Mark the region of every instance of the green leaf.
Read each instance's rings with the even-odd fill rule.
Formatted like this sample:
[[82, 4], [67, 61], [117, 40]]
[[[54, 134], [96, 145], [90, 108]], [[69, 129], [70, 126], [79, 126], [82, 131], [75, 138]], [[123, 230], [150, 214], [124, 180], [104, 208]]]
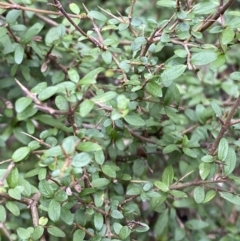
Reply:
[[124, 119], [128, 124], [135, 126], [140, 126], [138, 127], [145, 126], [145, 122], [141, 117], [140, 115], [132, 112], [131, 113], [125, 116]]
[[6, 211], [4, 207], [5, 206], [0, 205], [0, 222], [5, 222], [6, 220], [6, 214], [7, 216]]
[[195, 65], [206, 65], [216, 60], [218, 56], [218, 54], [216, 52], [212, 51], [203, 51], [201, 52], [192, 54], [191, 61], [192, 64]]
[[160, 215], [157, 220], [154, 226], [154, 234], [155, 236], [159, 236], [163, 234], [165, 227], [167, 227], [167, 225], [169, 221], [169, 215], [168, 213], [169, 211], [167, 207]]
[[116, 178], [116, 173], [115, 168], [111, 165], [106, 164], [102, 166], [102, 170], [104, 174], [112, 178]]
[[101, 230], [103, 226], [104, 221], [103, 216], [101, 213], [97, 213], [97, 211], [94, 215], [94, 225], [97, 230]]
[[226, 27], [221, 34], [221, 35], [220, 39], [222, 44], [225, 45], [229, 43], [234, 39], [235, 33], [233, 29], [229, 27]]
[[91, 155], [87, 154], [89, 153], [82, 152], [80, 153], [79, 153], [76, 155], [74, 157], [72, 161], [72, 165], [75, 167], [82, 167], [86, 166], [90, 163], [92, 159]]
[[232, 203], [236, 205], [239, 205], [240, 203], [240, 197], [237, 195], [232, 194], [227, 192], [219, 192], [219, 195], [223, 198]]
[[211, 101], [210, 103], [216, 115], [216, 116], [221, 117], [222, 115], [222, 111], [220, 107], [215, 101]]
[[185, 147], [184, 146], [183, 151], [187, 156], [189, 156], [193, 158], [197, 158], [197, 152], [194, 151], [194, 149], [190, 149], [190, 148]]
[[113, 210], [111, 213], [111, 217], [115, 218], [116, 219], [123, 219], [124, 218], [123, 214], [119, 211], [117, 210]]
[[169, 193], [170, 194], [175, 197], [178, 198], [188, 197], [188, 195], [184, 192], [177, 190], [170, 190]]
[[109, 51], [104, 51], [104, 53], [103, 51], [101, 55], [103, 59], [106, 64], [111, 64], [112, 62], [112, 53]]
[[49, 204], [48, 209], [48, 213], [49, 217], [53, 222], [57, 222], [59, 220], [61, 212], [61, 206], [59, 202], [58, 202], [54, 199], [52, 199]]
[[69, 136], [63, 140], [62, 147], [66, 154], [73, 154], [75, 150], [75, 143], [77, 139], [75, 136]]
[[18, 168], [16, 167], [14, 167], [11, 171], [6, 180], [8, 185], [10, 188], [14, 188], [18, 185], [19, 179], [19, 175]]
[[46, 88], [39, 93], [38, 98], [40, 101], [43, 101], [48, 99], [55, 94], [56, 94], [57, 90], [58, 92], [58, 87], [54, 86], [50, 86]]
[[196, 114], [198, 119], [201, 124], [205, 124], [207, 118], [206, 117], [206, 111], [205, 107], [201, 104], [198, 104], [196, 107]]
[[174, 233], [174, 240], [177, 241], [184, 240], [182, 239], [186, 236], [186, 232], [185, 229], [178, 227], [176, 227]]
[[19, 189], [17, 188], [13, 188], [15, 189], [9, 189], [8, 192], [9, 196], [17, 200], [21, 200], [21, 193]]
[[16, 64], [21, 64], [23, 60], [24, 54], [24, 49], [22, 45], [18, 44], [17, 44], [14, 55], [14, 59]]
[[123, 226], [120, 231], [119, 234], [120, 239], [123, 240], [125, 239], [130, 235], [131, 231], [127, 226]]
[[80, 113], [81, 117], [84, 117], [88, 115], [92, 110], [94, 106], [94, 102], [90, 100], [86, 99], [80, 104]]
[[217, 59], [216, 60], [212, 62], [210, 66], [211, 70], [215, 70], [220, 67], [224, 65], [226, 61], [226, 57], [225, 54], [219, 54]]
[[96, 178], [98, 179], [94, 179], [92, 182], [92, 186], [96, 188], [102, 187], [107, 185], [111, 182], [107, 179], [105, 178]]
[[240, 81], [240, 72], [233, 72], [230, 74], [230, 78], [234, 80]]
[[146, 88], [146, 89], [150, 95], [151, 94], [153, 96], [158, 97], [162, 97], [162, 89], [159, 84], [154, 81], [151, 81], [147, 83]]
[[85, 236], [85, 231], [79, 229], [75, 231], [73, 235], [73, 241], [83, 241]]
[[236, 154], [234, 149], [231, 147], [229, 147], [227, 156], [224, 160], [224, 164], [225, 164], [223, 167], [223, 172], [225, 176], [227, 176], [233, 172], [236, 166], [237, 160]]
[[11, 201], [7, 201], [6, 203], [6, 207], [13, 215], [18, 216], [20, 215], [20, 211], [18, 206], [17, 206], [15, 202]]
[[47, 228], [48, 233], [56, 237], [62, 237], [62, 238], [66, 237], [65, 233], [59, 228], [54, 226]]
[[200, 164], [199, 167], [199, 174], [202, 180], [205, 180], [208, 176], [210, 173], [212, 165], [210, 163], [204, 162]]
[[174, 177], [174, 171], [172, 166], [170, 165], [166, 167], [163, 172], [162, 177], [162, 181], [168, 186], [169, 186], [173, 183]]
[[178, 146], [174, 144], [170, 144], [163, 149], [163, 154], [167, 154], [173, 152], [177, 150], [179, 150]]
[[168, 185], [163, 182], [158, 181], [154, 181], [154, 185], [160, 190], [164, 192], [168, 192], [169, 190], [169, 189]]
[[59, 110], [61, 110], [65, 111], [69, 109], [69, 107], [68, 102], [64, 96], [58, 95], [55, 99], [55, 103]]
[[141, 26], [143, 23], [143, 22], [140, 18], [134, 17], [131, 19], [131, 25], [135, 27]]
[[82, 78], [79, 82], [80, 85], [85, 85], [94, 84], [96, 83], [96, 79], [99, 73], [103, 71], [105, 69], [101, 67], [100, 67], [98, 68], [97, 68], [91, 71]]
[[208, 2], [201, 2], [195, 5], [193, 11], [194, 14], [209, 14], [215, 12], [217, 7], [218, 6], [216, 2], [212, 1], [213, 2], [209, 1], [206, 1]]
[[66, 224], [71, 225], [73, 224], [74, 220], [74, 214], [70, 212], [72, 211], [68, 210], [70, 209], [63, 206], [61, 209], [61, 215], [60, 217]]
[[34, 115], [37, 113], [38, 109], [34, 107], [34, 104], [30, 104], [29, 106], [20, 113], [17, 114], [17, 119], [20, 121], [25, 120]]
[[105, 158], [104, 154], [102, 150], [94, 152], [95, 161], [100, 165], [102, 165], [104, 163], [105, 159]]
[[80, 13], [80, 9], [77, 4], [73, 3], [70, 3], [69, 6], [70, 9], [73, 13], [78, 15]]
[[15, 106], [16, 112], [20, 113], [21, 112], [27, 108], [32, 102], [32, 99], [27, 97], [22, 97], [20, 98], [16, 101]]
[[28, 156], [31, 151], [32, 150], [28, 147], [22, 147], [18, 149], [13, 153], [12, 158], [12, 159], [14, 162], [18, 162], [22, 160]]
[[120, 23], [118, 26], [118, 30], [121, 31], [123, 31], [129, 27], [129, 24], [127, 23]]
[[54, 196], [55, 192], [49, 182], [46, 182], [48, 181], [44, 179], [40, 181], [39, 186], [39, 190], [44, 197], [48, 198], [52, 198]]
[[48, 223], [48, 218], [44, 217], [40, 217], [39, 220], [39, 225], [44, 226]]
[[131, 66], [128, 60], [125, 60], [119, 63], [119, 67], [126, 73], [129, 72], [129, 71], [131, 67]]
[[157, 2], [157, 5], [160, 6], [172, 8], [175, 8], [176, 6], [176, 1], [170, 0], [161, 0]]
[[93, 142], [87, 141], [85, 142], [81, 142], [77, 147], [78, 150], [85, 152], [93, 152], [102, 150], [102, 147], [98, 144]]
[[44, 152], [44, 156], [46, 157], [53, 156], [53, 157], [55, 156], [59, 156], [63, 155], [63, 151], [61, 147], [62, 146], [57, 145], [59, 146], [56, 146], [52, 147]]
[[52, 116], [43, 114], [44, 115], [38, 115], [34, 117], [36, 121], [37, 120], [41, 122], [50, 126], [52, 126], [58, 129], [62, 130], [66, 132], [71, 132], [72, 134], [72, 128], [69, 128], [64, 125], [61, 121], [54, 118]]
[[44, 24], [42, 23], [36, 23], [29, 28], [28, 29], [24, 35], [23, 34], [22, 42], [25, 44], [32, 40], [33, 37], [35, 36], [41, 31], [44, 26]]
[[225, 138], [221, 138], [221, 139], [218, 146], [218, 159], [222, 161], [225, 161], [226, 158], [228, 153], [229, 146], [228, 142]]
[[19, 227], [20, 228], [16, 228], [18, 229], [16, 230], [19, 237], [24, 240], [29, 239], [31, 234], [29, 230], [27, 229], [26, 229]]
[[62, 202], [67, 200], [68, 198], [68, 196], [66, 192], [62, 190], [59, 190], [55, 195], [54, 199], [59, 202]]
[[204, 201], [203, 202], [203, 203], [207, 203], [208, 202], [215, 197], [216, 193], [216, 191], [214, 190], [210, 190], [206, 193]]
[[147, 232], [150, 228], [147, 224], [143, 223], [140, 223], [140, 226], [137, 226], [134, 231], [139, 233], [143, 232]]
[[198, 230], [203, 229], [209, 226], [210, 225], [206, 222], [201, 220], [193, 219], [191, 220], [190, 220], [185, 223], [186, 227], [192, 230]]
[[187, 56], [187, 51], [183, 49], [178, 49], [173, 52], [179, 57], [182, 58], [186, 58]]
[[31, 238], [34, 240], [39, 240], [43, 234], [44, 230], [45, 229], [41, 226], [37, 226], [36, 228], [35, 226], [33, 233], [31, 234]]
[[70, 80], [76, 83], [79, 81], [79, 75], [76, 69], [72, 68], [71, 67], [68, 71], [68, 75]]
[[175, 66], [168, 67], [165, 69], [161, 75], [162, 80], [165, 87], [169, 87], [172, 83], [172, 81], [176, 79], [182, 75], [186, 69], [188, 67], [185, 65], [173, 65]]
[[106, 16], [102, 14], [103, 13], [96, 11], [92, 10], [88, 12], [88, 16], [94, 19], [96, 19], [103, 22], [106, 22], [107, 20]]
[[205, 197], [205, 192], [203, 187], [196, 187], [194, 190], [193, 197], [194, 195], [194, 201], [195, 199], [196, 203], [202, 203], [204, 201]]
[[206, 162], [213, 162], [213, 156], [209, 155], [206, 155], [202, 157], [201, 160], [201, 161]]
[[14, 23], [21, 14], [21, 10], [17, 10], [13, 9], [14, 10], [11, 10], [7, 13], [6, 18], [6, 22], [9, 24]]
[[117, 93], [113, 91], [110, 91], [106, 92], [102, 94], [97, 95], [91, 99], [93, 102], [98, 103], [103, 103], [113, 99], [117, 94]]
[[128, 189], [126, 194], [129, 195], [139, 195], [141, 193], [141, 189], [137, 188], [130, 188], [129, 191]]

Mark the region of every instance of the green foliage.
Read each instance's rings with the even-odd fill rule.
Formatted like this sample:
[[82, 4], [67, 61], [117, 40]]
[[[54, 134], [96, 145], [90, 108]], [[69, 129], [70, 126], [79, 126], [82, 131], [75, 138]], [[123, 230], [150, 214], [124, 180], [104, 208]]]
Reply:
[[1, 240], [73, 240], [112, 241], [155, 240], [187, 241], [208, 240], [240, 240], [240, 236], [237, 231], [240, 227], [239, 216], [239, 154], [240, 116], [238, 108], [240, 103], [239, 86], [240, 75], [239, 66], [240, 12], [230, 0], [219, 6], [217, 1], [177, 1], [163, 0], [149, 3], [149, 1], [90, 1], [85, 4], [54, 0], [51, 5], [44, 1], [0, 1], [0, 23], [0, 138], [1, 157], [0, 166], [0, 234]]

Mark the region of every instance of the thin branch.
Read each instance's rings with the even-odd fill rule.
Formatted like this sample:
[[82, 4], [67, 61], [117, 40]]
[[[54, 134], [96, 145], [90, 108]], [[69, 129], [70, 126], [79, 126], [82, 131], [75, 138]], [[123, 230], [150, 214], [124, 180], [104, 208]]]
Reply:
[[[33, 224], [34, 227], [37, 227], [39, 224], [39, 216], [37, 208], [39, 200], [41, 196], [41, 194], [42, 193], [38, 192], [31, 198], [31, 203], [29, 204], [31, 212]], [[44, 238], [44, 233], [40, 239], [40, 241], [46, 241], [45, 236]]]
[[39, 101], [35, 94], [30, 92], [25, 86], [21, 84], [21, 82], [16, 79], [15, 80], [19, 86], [25, 94], [28, 97], [32, 99], [35, 104], [34, 107], [46, 113], [52, 114], [63, 115], [68, 115], [69, 113], [68, 111], [64, 111], [56, 110]]
[[13, 162], [11, 162], [8, 166], [3, 176], [0, 180], [0, 187], [4, 186], [4, 182], [7, 178], [11, 172], [14, 167], [15, 167], [15, 163]]
[[[103, 43], [103, 41], [104, 41], [99, 29], [96, 24], [93, 18], [91, 16], [90, 19], [93, 25], [94, 29], [98, 36], [100, 42]], [[88, 14], [89, 12], [87, 8], [83, 2], [82, 4], [85, 9]]]
[[238, 119], [233, 121], [232, 120], [231, 125], [235, 125], [240, 123], [240, 119]]
[[12, 161], [12, 159], [8, 159], [3, 161], [2, 162], [1, 160], [0, 165], [5, 163], [8, 162]]
[[10, 201], [14, 201], [19, 202], [28, 206], [30, 203], [31, 205], [32, 200], [31, 199], [22, 197], [20, 200], [17, 200], [9, 196], [9, 194], [1, 192], [0, 193], [0, 197], [3, 198], [4, 198]]
[[51, 145], [50, 145], [42, 140], [35, 137], [25, 132], [21, 131], [21, 133], [27, 136], [28, 136], [33, 139], [37, 141], [39, 144], [44, 145], [49, 148], [51, 148]]
[[34, 102], [35, 103], [38, 105], [39, 105], [43, 104], [37, 99], [36, 94], [31, 93], [26, 87], [22, 85], [20, 81], [18, 81], [15, 77], [15, 80], [19, 86], [25, 94], [27, 97], [31, 98]]
[[86, 32], [85, 34], [85, 31], [84, 31], [73, 21], [71, 17], [65, 10], [62, 6], [62, 5], [58, 0], [54, 0], [54, 3], [56, 4], [51, 4], [55, 7], [63, 14], [66, 18], [75, 28], [81, 35], [85, 37], [92, 43], [97, 47], [98, 47], [103, 50], [105, 50], [105, 48], [98, 40], [91, 36], [88, 36]]
[[5, 226], [4, 223], [0, 222], [0, 231], [1, 229], [3, 234], [4, 232], [4, 234], [8, 239], [9, 241], [13, 241], [12, 237], [11, 236], [11, 235]]
[[203, 32], [211, 26], [222, 14], [224, 14], [225, 11], [232, 5], [235, 0], [230, 0], [228, 1], [224, 4], [225, 5], [219, 7], [217, 12], [211, 16], [210, 21], [205, 22], [196, 30], [202, 32]]
[[[64, 15], [60, 12], [58, 12], [52, 11], [39, 9], [28, 7], [23, 6], [15, 3], [10, 4], [5, 2], [0, 2], [0, 9], [14, 9], [26, 11], [42, 14], [51, 15], [59, 16], [63, 16]], [[72, 18], [75, 18], [82, 19], [87, 17], [85, 16], [71, 14], [67, 14]]]
[[138, 134], [128, 127], [126, 125], [125, 128], [127, 128], [130, 133], [135, 137], [144, 142], [152, 143], [153, 144], [157, 144], [156, 141], [153, 140], [145, 137], [141, 135]]
[[184, 189], [184, 188], [193, 186], [197, 186], [213, 183], [220, 183], [227, 182], [227, 180], [225, 179], [222, 179], [218, 180], [206, 180], [208, 181], [200, 180], [194, 181], [181, 184], [174, 184], [169, 187], [170, 190]]
[[196, 125], [191, 126], [183, 131], [182, 130], [181, 135], [184, 135], [189, 132], [193, 130], [199, 126], [199, 124], [194, 124]]
[[232, 124], [232, 122], [231, 121], [236, 111], [240, 104], [240, 94], [237, 99], [233, 105], [232, 108], [229, 113], [224, 123], [221, 127], [221, 129], [218, 135], [213, 143], [211, 148], [209, 152], [209, 155], [214, 155], [218, 147], [219, 143], [221, 139], [224, 135], [227, 130]]
[[97, 7], [108, 15], [112, 17], [121, 23], [124, 22], [122, 20], [109, 12], [99, 6]]
[[86, 232], [87, 235], [91, 237], [95, 237], [96, 236], [87, 229], [76, 223], [75, 225], [80, 229]]

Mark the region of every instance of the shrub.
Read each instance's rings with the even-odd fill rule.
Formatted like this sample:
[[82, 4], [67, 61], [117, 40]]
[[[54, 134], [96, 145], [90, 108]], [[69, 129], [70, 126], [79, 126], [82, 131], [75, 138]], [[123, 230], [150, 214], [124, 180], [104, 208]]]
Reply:
[[0, 144], [1, 148], [0, 193], [1, 201], [0, 216], [2, 240], [90, 240], [94, 241], [123, 240], [240, 240], [238, 212], [240, 199], [238, 195], [239, 188], [238, 151], [240, 144], [238, 140], [240, 123], [238, 107], [240, 102], [239, 89], [239, 32], [240, 26], [239, 11], [228, 10], [234, 1], [198, 1], [160, 0], [156, 2], [142, 1], [92, 1], [86, 4], [60, 2], [56, 0], [50, 4], [45, 1], [10, 1], [0, 2], [1, 20], [0, 38], [1, 76], [0, 88], [1, 100], [0, 104], [1, 116]]

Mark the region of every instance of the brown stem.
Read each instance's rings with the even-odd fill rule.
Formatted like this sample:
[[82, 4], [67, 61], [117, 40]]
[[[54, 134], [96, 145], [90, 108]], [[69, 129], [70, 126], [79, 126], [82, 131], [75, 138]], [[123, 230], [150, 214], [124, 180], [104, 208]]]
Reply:
[[54, 4], [55, 3], [53, 6], [57, 8], [67, 19], [75, 28], [79, 33], [85, 37], [92, 43], [97, 47], [99, 47], [101, 49], [105, 50], [104, 46], [96, 39], [93, 37], [89, 36], [74, 22], [71, 17], [65, 10], [62, 6], [60, 2], [58, 0], [54, 0]]
[[224, 14], [225, 11], [232, 5], [235, 0], [231, 0], [227, 1], [224, 5], [219, 7], [217, 12], [211, 16], [210, 20], [206, 22], [202, 25], [200, 27], [198, 30], [198, 31], [203, 32], [211, 26], [220, 16], [220, 15]]
[[222, 183], [228, 181], [225, 179], [221, 179], [219, 180], [206, 180], [208, 181], [200, 180], [194, 181], [181, 184], [174, 184], [169, 187], [170, 190], [185, 189], [183, 188], [194, 186], [198, 186], [211, 183]]
[[211, 148], [209, 152], [209, 155], [214, 155], [218, 147], [219, 143], [221, 139], [224, 135], [227, 130], [232, 124], [232, 122], [231, 121], [237, 109], [240, 104], [240, 94], [239, 96], [233, 105], [232, 108], [229, 113], [224, 123], [221, 127], [221, 129], [218, 135], [213, 143]]
[[[42, 14], [51, 15], [63, 16], [64, 15], [60, 12], [58, 12], [52, 11], [39, 9], [28, 7], [22, 6], [15, 3], [14, 4], [10, 4], [5, 2], [0, 2], [0, 9], [14, 9], [26, 11], [38, 13]], [[85, 16], [83, 17], [79, 15], [69, 14], [68, 15], [72, 18], [77, 18], [81, 19], [86, 17]]]
[[12, 161], [8, 166], [8, 167], [2, 178], [0, 180], [0, 186], [1, 188], [4, 184], [4, 182], [8, 176], [11, 172], [15, 165], [14, 161], [13, 163]]
[[138, 134], [128, 127], [126, 125], [126, 127], [131, 134], [135, 137], [144, 142], [153, 143], [151, 144], [156, 144], [156, 141], [153, 140], [148, 138], [144, 137], [143, 136]]

